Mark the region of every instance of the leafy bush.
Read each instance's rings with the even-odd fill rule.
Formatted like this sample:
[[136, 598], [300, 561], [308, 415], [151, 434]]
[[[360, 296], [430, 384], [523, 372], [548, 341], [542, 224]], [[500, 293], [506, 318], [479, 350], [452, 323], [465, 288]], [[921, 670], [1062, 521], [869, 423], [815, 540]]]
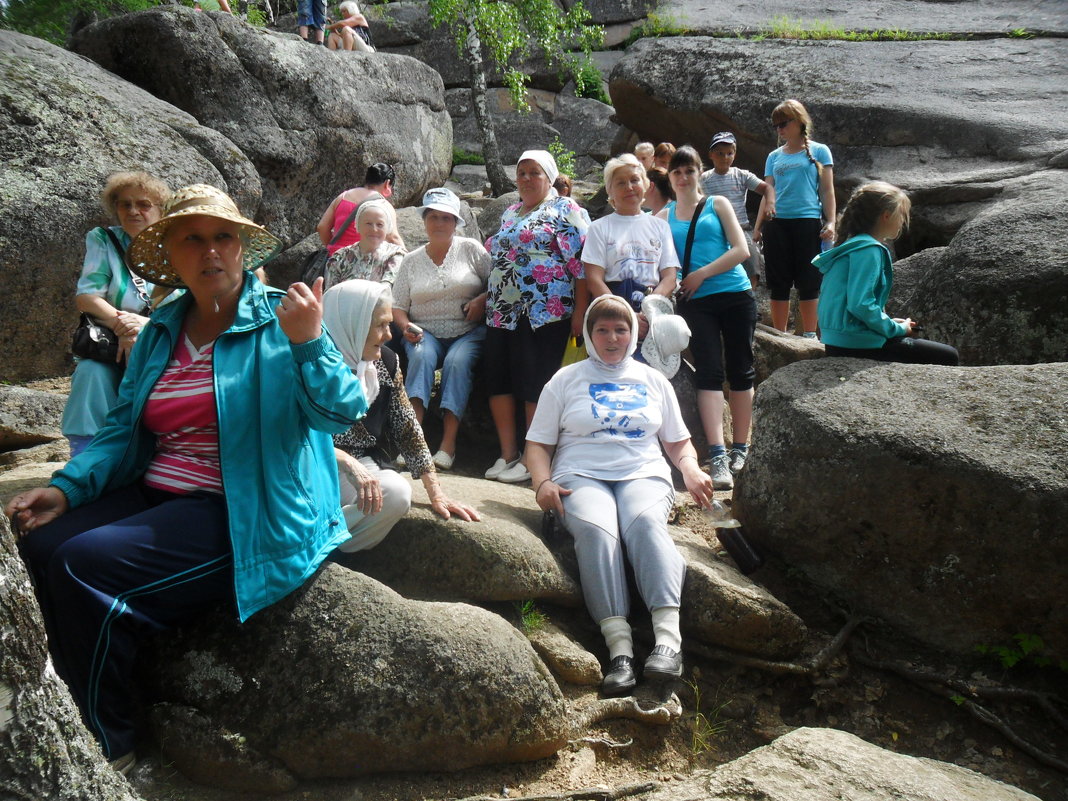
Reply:
[[465, 150], [455, 146], [453, 148], [453, 165], [469, 164], [474, 165], [485, 165], [485, 159], [482, 154], [477, 153]]
[[574, 151], [568, 149], [557, 136], [552, 143], [550, 143], [547, 149], [553, 156], [560, 172], [568, 176], [574, 180], [577, 176], [576, 155]]

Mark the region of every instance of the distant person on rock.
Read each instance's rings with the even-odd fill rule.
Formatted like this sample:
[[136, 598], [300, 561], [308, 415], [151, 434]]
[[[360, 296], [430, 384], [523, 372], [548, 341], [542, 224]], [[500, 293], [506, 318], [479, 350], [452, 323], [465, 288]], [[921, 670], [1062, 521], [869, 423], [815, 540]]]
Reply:
[[770, 196], [774, 204], [774, 188], [751, 172], [733, 166], [737, 151], [737, 140], [732, 132], [720, 132], [713, 135], [708, 154], [714, 168], [701, 174], [701, 188], [706, 196], [722, 195], [730, 201], [745, 236], [750, 255], [743, 265], [750, 280], [754, 285], [760, 281], [760, 253], [753, 243], [751, 235], [752, 227], [749, 221], [746, 205], [747, 192], [752, 191], [764, 196]]
[[387, 440], [398, 445], [413, 478], [422, 480], [434, 512], [448, 520], [452, 514], [463, 520], [480, 520], [477, 512], [468, 505], [450, 500], [440, 487], [428, 447], [404, 387], [404, 379], [395, 354], [384, 345], [389, 339], [393, 310], [389, 287], [380, 283], [356, 279], [338, 284], [323, 295], [323, 321], [353, 373], [359, 378], [370, 406], [365, 417], [345, 432], [334, 436], [342, 509], [351, 538], [338, 548], [343, 554], [372, 548], [383, 540], [395, 524], [409, 511], [412, 492], [408, 479], [389, 467], [391, 458], [383, 446]]
[[357, 3], [352, 0], [344, 0], [339, 6], [339, 10], [343, 17], [340, 21], [330, 23], [326, 27], [330, 32], [327, 44], [328, 48], [332, 50], [342, 49], [348, 51], [374, 52], [368, 21], [361, 12]]
[[297, 19], [299, 36], [307, 42], [318, 45], [324, 45], [325, 34], [324, 29], [327, 23], [327, 0], [297, 0]]
[[[687, 145], [677, 151], [671, 162], [669, 175], [676, 199], [659, 214], [669, 223], [682, 266], [678, 297], [679, 311], [691, 330], [690, 348], [696, 370], [697, 402], [704, 433], [709, 446], [709, 467], [716, 490], [732, 489], [733, 475], [741, 470], [747, 457], [755, 378], [753, 345], [757, 313], [756, 303], [750, 280], [741, 264], [749, 256], [746, 240], [730, 203], [724, 196], [701, 197], [699, 175], [703, 165], [695, 149]], [[725, 402], [730, 404], [733, 440], [729, 453], [724, 439], [723, 412]], [[729, 381], [729, 397], [725, 399], [724, 380]]]
[[763, 242], [766, 281], [771, 297], [772, 325], [783, 332], [788, 324], [791, 288], [797, 287], [804, 337], [817, 338], [817, 303], [820, 290], [821, 276], [811, 263], [822, 247], [830, 247], [834, 240], [836, 210], [833, 179], [833, 160], [828, 147], [810, 139], [813, 127], [811, 117], [799, 101], [791, 99], [778, 104], [771, 114], [772, 125], [783, 144], [767, 156], [764, 181], [774, 190], [762, 199], [752, 236], [754, 242]]
[[86, 251], [76, 291], [75, 304], [79, 312], [89, 315], [119, 337], [119, 347], [115, 362], [107, 363], [87, 358], [76, 359], [69, 397], [63, 413], [61, 429], [69, 441], [72, 458], [83, 450], [102, 426], [108, 413], [117, 401], [119, 384], [131, 350], [148, 319], [154, 286], [129, 271], [125, 263], [125, 251], [131, 239], [162, 216], [164, 206], [171, 194], [169, 187], [156, 177], [142, 172], [121, 172], [110, 175], [101, 194], [101, 203], [107, 214], [118, 222], [117, 226], [93, 228], [86, 236]]
[[818, 307], [820, 329], [827, 356], [867, 358], [881, 361], [956, 366], [959, 361], [958, 352], [951, 346], [917, 337], [922, 327], [909, 318], [891, 318], [883, 311], [893, 283], [892, 258], [886, 244], [897, 238], [909, 222], [911, 201], [903, 190], [885, 182], [871, 182], [855, 190], [838, 222], [836, 247], [814, 258], [813, 262], [823, 275], [823, 288]]
[[68, 684], [86, 723], [117, 770], [130, 770], [136, 738], [133, 675], [140, 645], [148, 637], [202, 617], [206, 610], [222, 606], [242, 621], [298, 589], [348, 534], [343, 525], [331, 435], [350, 428], [368, 409], [361, 386], [322, 326], [321, 284], [294, 283], [287, 292], [267, 288], [250, 272], [281, 250], [281, 241], [242, 214], [229, 196], [212, 186], [194, 185], [175, 193], [164, 217], [142, 229], [128, 247], [128, 264], [146, 282], [187, 289], [182, 297], [155, 312], [141, 330], [119, 390], [119, 400], [91, 444], [52, 476], [50, 486], [19, 492], [5, 509], [21, 536], [18, 545], [39, 599], [55, 670]]
[[232, 10], [227, 0], [194, 0], [194, 10], [199, 11], [223, 11], [232, 14]]
[[[332, 257], [341, 248], [357, 243], [360, 237], [355, 225], [355, 218], [349, 226], [344, 225], [354, 210], [364, 201], [375, 198], [383, 198], [387, 200], [392, 196], [396, 177], [394, 169], [389, 165], [382, 163], [376, 163], [367, 168], [363, 186], [347, 190], [336, 197], [323, 213], [316, 229], [323, 245]], [[397, 228], [396, 211], [390, 205], [388, 212], [391, 218], [391, 230], [385, 238], [396, 245], [405, 246]], [[343, 226], [346, 226], [343, 235], [331, 244], [332, 240]]]
[[614, 295], [603, 295], [590, 302], [583, 327], [589, 358], [561, 369], [544, 388], [527, 435], [526, 457], [540, 509], [554, 513], [574, 539], [584, 599], [608, 646], [610, 664], [600, 687], [605, 695], [624, 695], [637, 685], [632, 634], [629, 622], [630, 598], [625, 567], [630, 562], [642, 599], [651, 612], [655, 645], [644, 664], [644, 679], [661, 682], [680, 678], [683, 668], [679, 614], [686, 564], [667, 531], [667, 522], [675, 495], [669, 466], [660, 447], [682, 474], [686, 487], [700, 507], [709, 508], [713, 494], [711, 479], [700, 468], [672, 386], [660, 372], [631, 358], [636, 348], [637, 317], [630, 305]]
[[642, 165], [647, 169], [654, 167], [654, 162], [655, 146], [650, 142], [640, 142], [634, 149], [634, 154]]

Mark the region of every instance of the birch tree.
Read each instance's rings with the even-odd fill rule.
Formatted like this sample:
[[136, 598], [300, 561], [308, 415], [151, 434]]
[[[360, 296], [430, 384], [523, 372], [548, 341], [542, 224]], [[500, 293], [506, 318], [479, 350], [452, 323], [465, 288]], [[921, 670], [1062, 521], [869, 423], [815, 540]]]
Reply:
[[[591, 50], [603, 42], [603, 27], [588, 24], [591, 16], [580, 1], [565, 13], [554, 0], [430, 0], [430, 14], [433, 25], [447, 25], [457, 44], [458, 52], [469, 72], [473, 108], [482, 143], [487, 172], [494, 194], [498, 196], [513, 188], [504, 170], [487, 101], [487, 66], [499, 74], [510, 91], [514, 105], [521, 111], [530, 111], [525, 95], [529, 77], [515, 66], [515, 62], [531, 55], [536, 47], [548, 64], [573, 77], [580, 95], [584, 90], [586, 77], [580, 68], [589, 60]], [[487, 65], [483, 52], [488, 52], [492, 63]]]

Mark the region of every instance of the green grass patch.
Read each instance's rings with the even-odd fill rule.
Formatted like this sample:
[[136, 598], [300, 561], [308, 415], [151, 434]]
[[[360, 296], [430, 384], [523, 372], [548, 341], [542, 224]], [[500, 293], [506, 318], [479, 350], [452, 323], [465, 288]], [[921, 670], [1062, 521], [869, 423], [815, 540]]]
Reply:
[[628, 47], [641, 38], [656, 38], [688, 35], [691, 31], [676, 18], [669, 14], [651, 11], [643, 22], [632, 29], [624, 42], [624, 48]]
[[537, 607], [533, 599], [520, 602], [514, 602], [514, 607], [520, 618], [522, 630], [528, 634], [539, 630], [543, 628], [547, 622], [547, 618]]
[[453, 165], [469, 164], [474, 165], [485, 165], [485, 159], [482, 154], [464, 150], [464, 149], [454, 146], [453, 149]]
[[806, 21], [792, 18], [786, 15], [779, 15], [765, 25], [762, 33], [746, 38], [755, 39], [833, 40], [850, 41], [902, 41], [945, 40], [953, 38], [950, 33], [918, 32], [897, 28], [874, 30], [848, 30], [825, 20]]

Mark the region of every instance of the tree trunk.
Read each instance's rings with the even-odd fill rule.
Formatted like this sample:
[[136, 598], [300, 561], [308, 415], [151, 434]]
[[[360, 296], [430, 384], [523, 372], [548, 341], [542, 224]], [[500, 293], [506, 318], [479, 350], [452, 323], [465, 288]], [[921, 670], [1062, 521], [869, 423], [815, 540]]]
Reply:
[[465, 44], [466, 58], [470, 72], [472, 104], [483, 147], [483, 154], [493, 195], [498, 197], [513, 190], [514, 186], [507, 176], [502, 163], [491, 116], [488, 109], [487, 96], [487, 84], [484, 69], [481, 41], [474, 25], [470, 20], [466, 20], [467, 28], [467, 36]]
[[121, 775], [110, 769], [92, 735], [87, 731], [67, 687], [54, 672], [49, 656], [40, 612], [6, 516], [0, 513], [0, 799], [24, 801], [136, 801], [140, 798]]

